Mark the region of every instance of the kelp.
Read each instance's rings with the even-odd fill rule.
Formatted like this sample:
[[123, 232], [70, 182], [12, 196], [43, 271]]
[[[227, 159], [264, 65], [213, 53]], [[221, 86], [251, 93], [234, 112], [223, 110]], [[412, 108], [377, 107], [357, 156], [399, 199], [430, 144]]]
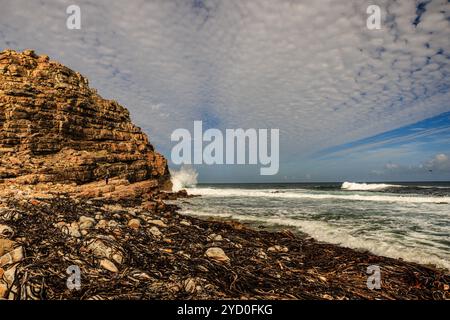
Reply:
[[[304, 235], [295, 234], [289, 230], [274, 232], [254, 229], [233, 221], [218, 221], [196, 218], [179, 214], [175, 205], [151, 206], [139, 199], [117, 201], [102, 199], [84, 200], [62, 194], [43, 199], [22, 199], [15, 197], [3, 200], [3, 205], [0, 209], [0, 223], [14, 229], [13, 241], [24, 248], [24, 258], [13, 266], [3, 268], [15, 268], [13, 284], [9, 286], [7, 297], [13, 299], [244, 299], [450, 299], [449, 286], [450, 278], [448, 271], [391, 258], [377, 256], [370, 253], [319, 242]], [[111, 252], [119, 253], [124, 260], [117, 264], [117, 273], [101, 267], [100, 262], [104, 258], [89, 250], [90, 244], [100, 239]], [[97, 225], [88, 229], [79, 237], [74, 237], [64, 228], [71, 223], [78, 221], [81, 216], [94, 219]], [[379, 266], [381, 280], [379, 289], [369, 289], [367, 282], [370, 276], [366, 269], [370, 266]], [[67, 282], [70, 276], [66, 269], [71, 266], [77, 266], [80, 271], [80, 289], [69, 289]], [[205, 255], [206, 250], [213, 247], [221, 248], [230, 262], [217, 261]], [[142, 221], [140, 228], [131, 228], [127, 222], [133, 218]], [[98, 227], [99, 220], [108, 221], [108, 227]], [[158, 229], [160, 234], [148, 231], [153, 227]], [[109, 261], [115, 261], [109, 256]]]

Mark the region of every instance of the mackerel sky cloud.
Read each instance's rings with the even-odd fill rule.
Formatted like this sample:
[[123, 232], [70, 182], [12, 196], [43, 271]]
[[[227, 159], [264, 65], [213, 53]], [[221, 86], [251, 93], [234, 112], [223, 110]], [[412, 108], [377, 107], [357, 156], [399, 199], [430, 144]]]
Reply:
[[[225, 1], [190, 0], [170, 1], [49, 1], [2, 0], [0, 16], [0, 47], [20, 50], [32, 48], [81, 72], [104, 97], [117, 100], [130, 110], [134, 121], [148, 133], [152, 142], [169, 157], [172, 145], [170, 133], [177, 128], [192, 129], [194, 120], [203, 120], [204, 126], [218, 128], [280, 128], [280, 174], [272, 180], [302, 180], [377, 179], [373, 172], [391, 162], [405, 162], [424, 163], [438, 154], [450, 154], [450, 118], [446, 113], [450, 111], [450, 4], [447, 0], [417, 1], [289, 1], [285, 0]], [[227, 168], [200, 168], [200, 178], [205, 181], [250, 180], [260, 181], [257, 166], [250, 169], [239, 166]], [[66, 8], [72, 4], [80, 5], [82, 17], [81, 30], [67, 30], [66, 25]], [[367, 7], [373, 4], [379, 5], [382, 12], [381, 30], [370, 30], [366, 27]], [[433, 140], [401, 138], [423, 130], [418, 124], [429, 119], [441, 119], [438, 125], [425, 128], [432, 131]], [[394, 131], [398, 144], [385, 144], [383, 134]], [[333, 158], [323, 154], [327, 150], [340, 153]], [[437, 180], [449, 173], [429, 177]], [[406, 174], [398, 179], [410, 179]], [[420, 172], [415, 178], [424, 178]]]

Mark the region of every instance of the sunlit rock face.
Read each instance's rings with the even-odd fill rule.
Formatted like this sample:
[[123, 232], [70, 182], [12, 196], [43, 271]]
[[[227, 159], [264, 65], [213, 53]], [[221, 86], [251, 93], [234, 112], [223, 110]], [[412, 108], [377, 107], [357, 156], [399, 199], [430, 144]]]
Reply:
[[104, 99], [89, 87], [87, 79], [78, 73], [43, 55], [39, 56], [29, 49], [21, 53], [10, 50], [0, 51], [0, 180], [28, 184], [47, 183], [45, 182], [81, 184], [102, 180], [107, 176], [111, 179], [121, 179], [133, 183], [151, 180], [150, 185], [165, 189], [170, 189], [170, 177], [166, 159], [153, 148], [145, 134], [131, 122], [128, 110], [114, 101]]

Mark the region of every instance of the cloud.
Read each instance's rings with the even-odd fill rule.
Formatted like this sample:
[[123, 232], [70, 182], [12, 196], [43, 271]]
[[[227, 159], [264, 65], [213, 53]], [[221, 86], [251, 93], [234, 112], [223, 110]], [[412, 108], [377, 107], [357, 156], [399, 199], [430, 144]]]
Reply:
[[398, 169], [399, 167], [399, 165], [397, 164], [391, 163], [389, 163], [385, 165], [386, 169], [392, 170], [394, 169]]
[[445, 154], [437, 154], [434, 158], [424, 163], [423, 167], [429, 170], [435, 171], [450, 172], [450, 158]]
[[280, 128], [282, 170], [284, 162], [298, 162], [303, 157], [322, 149], [371, 136], [450, 111], [450, 76], [449, 5], [446, 0], [434, 0], [418, 7], [415, 1], [375, 1], [382, 9], [382, 30], [366, 29], [366, 9], [369, 4], [363, 1], [295, 1], [281, 0], [237, 1], [172, 1], [164, 0], [127, 2], [116, 0], [77, 1], [82, 13], [82, 30], [66, 30], [66, 7], [74, 1], [36, 1], [17, 0], [4, 2], [0, 14], [0, 47], [17, 49], [34, 48], [40, 53], [45, 53], [84, 74], [103, 96], [116, 99], [130, 110], [134, 121], [149, 133], [150, 140], [168, 156], [171, 148], [170, 133], [177, 128], [191, 128], [195, 119], [219, 128]]
[[422, 162], [422, 163], [410, 165], [405, 165], [394, 163], [388, 163], [385, 165], [383, 170], [373, 170], [373, 173], [377, 175], [386, 175], [411, 174], [416, 174], [420, 173], [429, 175], [431, 173], [439, 175], [446, 174], [450, 174], [450, 159], [448, 155], [443, 153], [440, 153], [427, 160]]

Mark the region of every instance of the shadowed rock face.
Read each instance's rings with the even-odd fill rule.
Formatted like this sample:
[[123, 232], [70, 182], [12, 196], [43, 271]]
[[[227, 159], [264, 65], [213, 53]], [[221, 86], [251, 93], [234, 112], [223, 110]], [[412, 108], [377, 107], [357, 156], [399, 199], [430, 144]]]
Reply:
[[89, 88], [87, 79], [70, 69], [54, 61], [49, 61], [48, 56], [37, 56], [31, 49], [20, 53], [10, 50], [0, 51], [0, 180], [28, 184], [47, 183], [45, 182], [82, 184], [104, 179], [107, 174], [111, 178], [127, 179], [130, 183], [153, 180], [163, 189], [170, 189], [170, 177], [166, 159], [154, 150], [147, 137], [140, 129], [131, 122], [129, 112], [115, 101], [107, 100], [100, 97], [94, 89]]

